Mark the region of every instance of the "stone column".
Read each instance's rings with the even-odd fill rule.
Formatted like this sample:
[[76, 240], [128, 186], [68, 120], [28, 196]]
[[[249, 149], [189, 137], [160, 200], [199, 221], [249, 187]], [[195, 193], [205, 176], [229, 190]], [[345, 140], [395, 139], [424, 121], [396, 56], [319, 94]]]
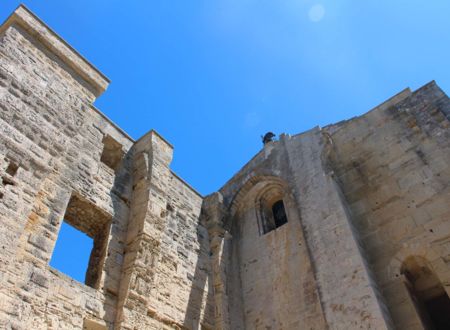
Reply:
[[202, 209], [205, 217], [205, 221], [210, 243], [210, 247], [212, 271], [212, 277], [214, 294], [215, 310], [215, 330], [230, 330], [229, 307], [226, 282], [227, 270], [229, 259], [229, 243], [232, 238], [228, 230], [225, 229], [223, 220], [225, 215], [225, 211], [223, 203], [223, 198], [219, 191], [205, 198]]

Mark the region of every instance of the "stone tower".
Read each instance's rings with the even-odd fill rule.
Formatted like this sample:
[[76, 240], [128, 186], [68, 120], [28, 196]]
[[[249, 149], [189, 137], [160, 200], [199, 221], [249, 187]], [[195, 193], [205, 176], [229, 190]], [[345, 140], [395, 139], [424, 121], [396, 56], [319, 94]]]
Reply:
[[[433, 81], [413, 93], [408, 88], [360, 117], [295, 135], [282, 134], [278, 140], [270, 142], [216, 193], [203, 197], [169, 169], [174, 147], [153, 130], [135, 141], [93, 106], [93, 102], [108, 86], [108, 79], [26, 8], [21, 5], [0, 28], [0, 327], [7, 329], [198, 329], [286, 329], [448, 329], [450, 308], [450, 100]], [[63, 221], [92, 238], [94, 243], [84, 284], [80, 283], [52, 268], [49, 263]]]

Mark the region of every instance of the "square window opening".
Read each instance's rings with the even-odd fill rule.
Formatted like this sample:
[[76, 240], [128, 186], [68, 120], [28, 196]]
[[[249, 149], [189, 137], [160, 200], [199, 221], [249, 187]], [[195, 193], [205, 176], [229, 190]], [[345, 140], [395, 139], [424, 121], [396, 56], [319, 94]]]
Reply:
[[123, 146], [109, 135], [106, 135], [103, 140], [103, 149], [101, 157], [101, 161], [106, 165], [115, 171], [117, 170], [119, 166], [124, 155]]
[[84, 283], [89, 286], [98, 289], [99, 287], [105, 259], [111, 219], [111, 216], [98, 208], [91, 202], [84, 199], [76, 194], [73, 194], [67, 207], [52, 257], [49, 265], [55, 268], [78, 281], [83, 282], [83, 272], [84, 274]]

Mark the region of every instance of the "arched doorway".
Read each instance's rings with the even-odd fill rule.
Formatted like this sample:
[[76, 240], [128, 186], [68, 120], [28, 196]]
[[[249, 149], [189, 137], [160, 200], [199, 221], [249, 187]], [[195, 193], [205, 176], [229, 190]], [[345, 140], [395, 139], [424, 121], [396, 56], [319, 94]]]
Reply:
[[442, 284], [439, 279], [433, 271], [429, 263], [425, 258], [416, 256], [410, 256], [402, 263], [401, 272], [404, 276], [406, 285], [409, 291], [424, 326], [428, 330], [446, 330], [450, 329], [450, 299]]

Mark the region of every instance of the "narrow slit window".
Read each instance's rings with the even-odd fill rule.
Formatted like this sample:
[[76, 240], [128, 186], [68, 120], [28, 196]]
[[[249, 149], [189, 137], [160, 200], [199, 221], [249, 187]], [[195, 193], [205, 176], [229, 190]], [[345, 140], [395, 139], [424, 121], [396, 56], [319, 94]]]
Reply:
[[71, 198], [65, 213], [56, 245], [50, 263], [51, 266], [59, 270], [69, 276], [94, 288], [99, 288], [106, 253], [107, 243], [107, 239], [109, 235], [110, 216], [88, 201], [75, 194]]

